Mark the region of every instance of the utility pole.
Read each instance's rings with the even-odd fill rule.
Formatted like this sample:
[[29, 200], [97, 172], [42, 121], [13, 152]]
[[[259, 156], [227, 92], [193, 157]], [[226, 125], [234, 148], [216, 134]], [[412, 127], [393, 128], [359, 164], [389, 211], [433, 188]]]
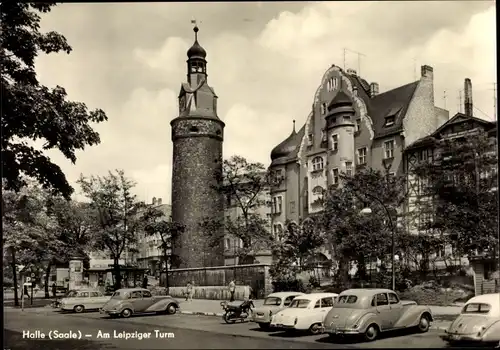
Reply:
[[459, 93], [458, 100], [459, 98], [458, 112], [461, 113], [462, 113], [462, 90], [459, 90], [458, 93]]

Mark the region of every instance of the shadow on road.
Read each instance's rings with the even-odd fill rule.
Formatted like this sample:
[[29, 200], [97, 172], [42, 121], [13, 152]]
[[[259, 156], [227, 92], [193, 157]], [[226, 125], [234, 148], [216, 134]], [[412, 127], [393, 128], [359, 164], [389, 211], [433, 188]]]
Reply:
[[[317, 342], [324, 343], [347, 344], [363, 343], [366, 342], [361, 336], [342, 336], [332, 337], [327, 334], [323, 334], [326, 336], [316, 340]], [[412, 335], [419, 334], [413, 329], [404, 329], [400, 330], [385, 332], [381, 333], [377, 339], [378, 340], [386, 339], [391, 338], [397, 338]]]
[[312, 336], [312, 334], [306, 331], [299, 331], [293, 330], [287, 331], [275, 330], [276, 333], [274, 333], [268, 334], [272, 337], [289, 338], [296, 338], [308, 336]]
[[57, 350], [61, 349], [84, 350], [118, 349], [116, 347], [109, 345], [87, 340], [80, 340], [76, 339], [66, 340], [58, 340], [42, 339], [44, 340], [27, 339], [23, 338], [22, 333], [6, 329], [4, 329], [4, 349], [17, 350]]

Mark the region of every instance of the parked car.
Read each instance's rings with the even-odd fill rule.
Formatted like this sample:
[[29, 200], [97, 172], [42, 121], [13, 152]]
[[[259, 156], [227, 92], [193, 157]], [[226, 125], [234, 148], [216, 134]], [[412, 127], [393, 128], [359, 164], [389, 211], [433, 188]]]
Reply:
[[64, 297], [56, 301], [55, 306], [59, 308], [64, 311], [73, 311], [79, 313], [86, 311], [94, 310], [98, 310], [111, 298], [103, 295], [100, 291], [94, 289], [84, 288], [82, 289], [69, 291]]
[[442, 338], [451, 344], [458, 343], [475, 343], [478, 345], [499, 345], [500, 341], [500, 293], [486, 294], [474, 297], [467, 301], [458, 317], [452, 323]]
[[398, 296], [394, 291], [387, 289], [351, 289], [342, 292], [324, 320], [324, 332], [328, 333], [330, 337], [356, 335], [361, 335], [368, 341], [373, 341], [379, 336], [380, 332], [415, 327], [421, 332], [427, 332], [433, 319], [431, 311], [428, 306], [418, 305], [413, 301], [401, 301]]
[[148, 289], [138, 288], [127, 288], [123, 289], [120, 289], [113, 293], [110, 300], [102, 306], [100, 312], [115, 317], [119, 316], [127, 318], [134, 314], [156, 313], [175, 314], [179, 306], [179, 302], [170, 296], [153, 296]]
[[264, 301], [263, 306], [258, 308], [255, 308], [252, 313], [252, 321], [258, 323], [259, 327], [263, 329], [268, 329], [270, 326], [272, 316], [281, 310], [289, 306], [292, 302], [295, 297], [299, 296], [304, 295], [304, 293], [296, 292], [279, 292], [277, 293], [273, 293], [268, 295]]
[[322, 323], [327, 313], [333, 306], [338, 294], [334, 293], [312, 293], [295, 297], [290, 306], [278, 312], [276, 315], [272, 316], [271, 327], [275, 327], [287, 331], [308, 331], [313, 334], [319, 334], [322, 329]]

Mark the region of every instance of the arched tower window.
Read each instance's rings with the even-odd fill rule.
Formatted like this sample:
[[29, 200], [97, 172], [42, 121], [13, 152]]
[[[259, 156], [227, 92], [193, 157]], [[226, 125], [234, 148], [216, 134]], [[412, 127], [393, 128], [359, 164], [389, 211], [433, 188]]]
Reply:
[[313, 157], [312, 163], [313, 171], [320, 170], [322, 170], [324, 167], [323, 158], [319, 156], [318, 156], [314, 158]]
[[324, 191], [324, 190], [321, 186], [317, 186], [313, 188], [312, 193], [317, 196], [319, 196], [323, 195]]

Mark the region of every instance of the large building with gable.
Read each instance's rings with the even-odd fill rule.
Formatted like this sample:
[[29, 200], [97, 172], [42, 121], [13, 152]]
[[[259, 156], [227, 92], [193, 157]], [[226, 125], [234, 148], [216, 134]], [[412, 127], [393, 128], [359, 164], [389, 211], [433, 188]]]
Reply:
[[279, 187], [273, 188], [271, 192], [272, 210], [271, 217], [273, 234], [278, 235], [283, 231], [286, 220], [298, 221], [322, 210], [320, 198], [326, 188], [339, 183], [339, 174], [343, 172], [349, 173], [365, 167], [387, 171], [394, 174], [403, 174], [405, 170], [403, 158], [405, 148], [418, 140], [431, 134], [449, 119], [449, 112], [434, 105], [434, 97], [433, 68], [427, 65], [421, 66], [421, 76], [419, 80], [385, 92], [379, 92], [379, 83], [369, 83], [353, 70], [345, 71], [333, 64], [325, 73], [314, 96], [312, 109], [304, 125], [296, 130], [295, 121], [291, 134], [272, 150], [270, 170], [283, 179]]

